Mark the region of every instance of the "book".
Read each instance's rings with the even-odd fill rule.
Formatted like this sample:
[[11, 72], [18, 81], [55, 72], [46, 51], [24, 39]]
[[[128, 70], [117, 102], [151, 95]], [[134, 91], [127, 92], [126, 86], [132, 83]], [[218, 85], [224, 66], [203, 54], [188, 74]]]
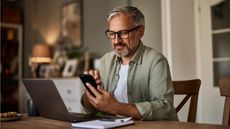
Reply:
[[134, 122], [131, 117], [127, 117], [129, 118], [124, 118], [120, 119], [122, 118], [117, 119], [113, 118], [104, 118], [96, 120], [89, 121], [76, 123], [71, 123], [72, 127], [83, 128], [88, 128], [101, 129], [105, 129], [117, 127], [133, 124], [134, 124]]

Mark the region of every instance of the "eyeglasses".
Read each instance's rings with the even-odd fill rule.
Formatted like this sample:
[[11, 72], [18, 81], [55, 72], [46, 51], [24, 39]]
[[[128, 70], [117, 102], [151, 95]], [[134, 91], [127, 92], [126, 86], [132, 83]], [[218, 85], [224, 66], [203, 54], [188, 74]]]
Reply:
[[106, 32], [105, 30], [105, 33], [108, 39], [115, 39], [116, 35], [117, 34], [119, 38], [123, 39], [127, 39], [129, 37], [129, 33], [136, 30], [141, 27], [140, 25], [136, 27], [129, 30], [123, 30], [116, 32], [107, 30]]

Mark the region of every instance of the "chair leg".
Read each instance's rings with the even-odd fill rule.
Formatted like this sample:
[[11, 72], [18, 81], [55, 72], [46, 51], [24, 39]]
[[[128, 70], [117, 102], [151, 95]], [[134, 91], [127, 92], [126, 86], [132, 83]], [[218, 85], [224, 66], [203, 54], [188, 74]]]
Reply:
[[225, 109], [224, 107], [223, 118], [222, 125], [230, 125], [230, 97], [226, 97], [225, 102], [225, 106], [224, 104]]

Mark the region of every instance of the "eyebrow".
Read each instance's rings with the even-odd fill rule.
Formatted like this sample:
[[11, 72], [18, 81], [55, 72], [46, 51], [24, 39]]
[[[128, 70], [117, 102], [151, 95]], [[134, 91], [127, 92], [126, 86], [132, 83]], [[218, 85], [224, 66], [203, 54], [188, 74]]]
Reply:
[[133, 28], [129, 29], [125, 29], [117, 31], [112, 31], [108, 29], [108, 31], [113, 32], [128, 31], [133, 30], [134, 28], [134, 30], [140, 27], [142, 25], [138, 25], [140, 26], [137, 26]]

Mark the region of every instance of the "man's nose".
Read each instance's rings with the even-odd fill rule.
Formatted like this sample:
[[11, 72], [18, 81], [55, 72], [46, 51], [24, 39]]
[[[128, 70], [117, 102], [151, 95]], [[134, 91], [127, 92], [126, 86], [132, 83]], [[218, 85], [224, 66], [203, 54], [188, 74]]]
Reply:
[[116, 34], [114, 38], [114, 43], [118, 43], [122, 41], [120, 40], [122, 40], [118, 34]]

